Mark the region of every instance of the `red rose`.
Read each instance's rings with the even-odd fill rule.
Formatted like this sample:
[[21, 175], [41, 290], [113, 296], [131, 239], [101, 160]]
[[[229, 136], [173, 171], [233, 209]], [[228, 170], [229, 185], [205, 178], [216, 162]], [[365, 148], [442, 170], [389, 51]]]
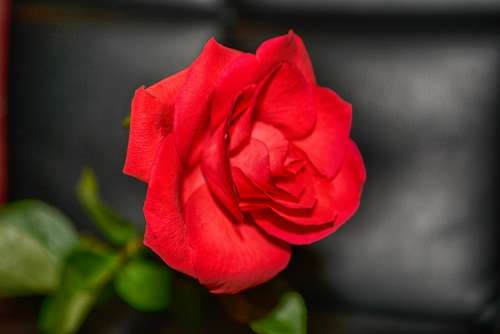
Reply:
[[269, 280], [286, 267], [291, 255], [290, 245], [310, 244], [331, 234], [349, 219], [358, 208], [365, 177], [365, 170], [361, 155], [349, 136], [351, 121], [351, 106], [331, 90], [317, 85], [307, 51], [299, 37], [292, 32], [287, 35], [267, 40], [258, 49], [255, 55], [227, 48], [211, 39], [191, 66], [149, 87], [138, 88], [133, 99], [129, 143], [124, 172], [149, 184], [143, 212], [147, 222], [144, 242], [170, 266], [197, 279], [215, 293], [235, 293]]

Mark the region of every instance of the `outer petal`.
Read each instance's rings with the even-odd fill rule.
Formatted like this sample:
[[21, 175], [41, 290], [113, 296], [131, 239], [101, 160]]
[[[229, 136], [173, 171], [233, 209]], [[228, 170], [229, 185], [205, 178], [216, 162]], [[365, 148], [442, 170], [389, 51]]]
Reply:
[[158, 99], [166, 106], [170, 108], [172, 113], [174, 108], [175, 102], [179, 89], [184, 83], [186, 79], [189, 72], [189, 67], [172, 75], [146, 88], [147, 92], [154, 96]]
[[351, 105], [343, 100], [331, 90], [326, 88], [315, 87], [313, 91], [315, 97], [317, 118], [316, 125], [313, 131], [309, 136], [293, 143], [304, 152], [311, 162], [322, 175], [330, 179], [334, 177], [338, 171], [344, 158], [344, 154], [349, 142], [349, 135], [351, 124], [352, 115], [351, 110]]
[[214, 293], [235, 293], [262, 283], [272, 278], [287, 266], [291, 255], [290, 247], [286, 244], [268, 236], [251, 222], [236, 223], [228, 218], [213, 200], [210, 193], [206, 187], [200, 187], [192, 196], [186, 206], [186, 220], [189, 230], [190, 239], [195, 255], [194, 261], [198, 280], [205, 285]]
[[339, 172], [332, 182], [330, 190], [332, 195], [332, 200], [335, 205], [335, 210], [338, 213], [336, 223], [339, 226], [343, 224], [355, 213], [359, 206], [364, 184], [366, 179], [366, 171], [362, 157], [355, 143], [351, 139], [348, 144], [348, 145], [343, 163]]
[[168, 113], [160, 101], [151, 95], [142, 87], [136, 90], [134, 98], [132, 102], [132, 108], [128, 146], [125, 164], [123, 171], [126, 174], [135, 177], [144, 182], [148, 182], [151, 168], [155, 158], [156, 152], [164, 134], [172, 123], [172, 115]]
[[292, 31], [290, 30], [288, 34], [267, 40], [260, 45], [256, 53], [259, 60], [262, 64], [265, 70], [270, 70], [278, 64], [282, 62], [286, 62], [294, 64], [302, 72], [308, 83], [315, 84], [315, 77], [310, 58], [301, 38]]
[[144, 207], [144, 213], [146, 220], [146, 227], [144, 243], [157, 254], [170, 266], [175, 269], [192, 276], [195, 276], [192, 259], [192, 252], [188, 242], [188, 231], [182, 215], [182, 201], [181, 196], [182, 178], [183, 170], [175, 148], [172, 135], [168, 135], [161, 143], [149, 185], [146, 199]]
[[301, 73], [294, 66], [287, 64], [282, 64], [267, 78], [261, 93], [260, 100], [257, 106], [258, 114], [258, 120], [271, 125], [280, 130], [287, 139], [297, 139], [305, 136], [310, 133], [314, 126], [316, 121], [316, 114], [314, 108], [312, 96], [312, 86], [308, 84]]
[[154, 161], [159, 144], [165, 134], [170, 132], [173, 124], [174, 106], [175, 101], [179, 88], [185, 81], [187, 74], [187, 70], [183, 70], [161, 81], [146, 89], [142, 87], [136, 90], [132, 105], [128, 150], [124, 169], [124, 173], [137, 178], [145, 182], [148, 182], [152, 164]]
[[213, 39], [208, 41], [200, 55], [191, 66], [189, 73], [186, 80], [182, 86], [176, 100], [173, 131], [175, 139], [175, 143], [182, 163], [188, 158], [192, 144], [200, 138], [209, 120], [209, 114], [208, 103], [218, 78], [225, 66], [241, 54], [239, 51], [227, 48], [219, 44]]

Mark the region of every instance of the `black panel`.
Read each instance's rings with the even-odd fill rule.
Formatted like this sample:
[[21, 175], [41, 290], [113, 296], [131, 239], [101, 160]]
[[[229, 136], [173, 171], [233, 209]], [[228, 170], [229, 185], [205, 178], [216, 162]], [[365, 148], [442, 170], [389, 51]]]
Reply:
[[[297, 31], [304, 39], [313, 60], [319, 83], [334, 89], [354, 106], [353, 137], [359, 144], [367, 165], [368, 178], [361, 208], [355, 217], [333, 236], [304, 250], [309, 253], [298, 265], [299, 284], [316, 296], [319, 305], [332, 305], [338, 302], [357, 308], [408, 314], [474, 317], [495, 293], [498, 243], [496, 200], [498, 193], [497, 163], [498, 151], [495, 140], [498, 129], [499, 100], [497, 90], [500, 79], [500, 48], [497, 35], [485, 33], [472, 34], [447, 32], [437, 34], [376, 31], [340, 32], [326, 28], [322, 30], [298, 27]], [[286, 27], [255, 29], [245, 26], [232, 39], [238, 46], [253, 51], [260, 41], [286, 31]], [[312, 262], [310, 256], [318, 257], [312, 277], [302, 271], [306, 262]], [[324, 286], [310, 281], [324, 280]]]
[[74, 196], [75, 184], [83, 165], [92, 165], [103, 185], [103, 195], [116, 209], [132, 218], [142, 227], [144, 221], [141, 209], [146, 189], [141, 183], [121, 174], [129, 131], [122, 128], [122, 120], [130, 111], [130, 104], [135, 88], [155, 82], [189, 65], [210, 37], [220, 35], [220, 29], [215, 22], [206, 20], [188, 21], [169, 18], [163, 22], [147, 22], [123, 19], [105, 22], [93, 19], [77, 18], [48, 20], [19, 17], [13, 25], [10, 78], [10, 192], [11, 198], [38, 197], [62, 208], [80, 222], [81, 218]]
[[336, 15], [340, 13], [345, 14], [368, 15], [393, 14], [423, 14], [427, 15], [442, 14], [457, 14], [461, 13], [468, 14], [482, 14], [500, 11], [500, 2], [493, 0], [306, 0], [238, 0], [237, 3], [245, 9], [263, 13], [276, 12], [296, 12], [320, 14], [330, 13]]

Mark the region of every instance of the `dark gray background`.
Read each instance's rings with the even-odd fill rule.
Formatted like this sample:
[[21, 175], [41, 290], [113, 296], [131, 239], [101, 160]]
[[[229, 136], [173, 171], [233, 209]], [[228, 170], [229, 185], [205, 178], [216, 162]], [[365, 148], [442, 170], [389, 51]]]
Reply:
[[38, 197], [64, 209], [82, 230], [93, 230], [74, 199], [74, 187], [83, 165], [93, 166], [101, 182], [103, 198], [142, 228], [144, 224], [141, 209], [146, 186], [121, 174], [128, 133], [121, 126], [121, 119], [128, 114], [134, 89], [144, 84], [148, 85], [190, 64], [211, 35], [230, 46], [253, 52], [262, 40], [294, 29], [306, 41], [320, 85], [331, 87], [354, 105], [353, 133], [366, 162], [368, 177], [361, 208], [354, 218], [334, 235], [310, 247], [296, 248], [292, 264], [285, 273], [305, 296], [312, 313], [312, 333], [488, 333], [495, 325], [498, 300], [498, 153], [500, 60], [499, 1], [316, 0], [312, 1], [260, 0], [236, 1], [148, 1], [38, 2], [18, 1], [13, 9], [9, 82], [9, 136], [10, 198]]

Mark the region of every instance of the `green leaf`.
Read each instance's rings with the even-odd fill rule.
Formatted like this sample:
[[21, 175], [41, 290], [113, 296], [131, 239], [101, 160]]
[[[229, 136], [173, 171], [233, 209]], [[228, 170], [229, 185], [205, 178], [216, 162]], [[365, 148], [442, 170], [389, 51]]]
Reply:
[[139, 258], [137, 258], [126, 264], [119, 272], [116, 277], [114, 282], [116, 291], [120, 297], [130, 305], [140, 311], [156, 311], [164, 309], [169, 305], [171, 296], [171, 275], [166, 266], [158, 264], [154, 262]]
[[39, 318], [39, 328], [41, 333], [60, 334], [67, 334], [76, 332], [87, 316], [100, 293], [106, 285], [110, 281], [120, 265], [120, 257], [117, 253], [94, 248], [88, 250], [82, 246], [72, 253], [67, 262], [64, 272], [62, 283], [60, 289], [52, 296], [47, 298], [42, 306]]
[[124, 128], [128, 128], [126, 129], [130, 128], [130, 115], [129, 115], [125, 117], [124, 117], [122, 121], [122, 127]]
[[134, 226], [128, 221], [117, 214], [104, 204], [101, 201], [99, 197], [99, 190], [96, 178], [92, 170], [88, 168], [84, 168], [77, 186], [77, 196], [82, 207], [85, 209], [97, 226], [108, 239], [114, 244], [120, 246], [124, 245], [137, 236]]
[[279, 302], [275, 309], [271, 311], [268, 315], [261, 319], [251, 322], [250, 325], [253, 331], [259, 334], [307, 334], [307, 310], [303, 299], [299, 293], [295, 292], [287, 292], [281, 297]]
[[0, 210], [0, 254], [4, 254], [0, 258], [0, 296], [16, 296], [34, 294], [46, 294], [57, 288], [59, 282], [64, 260], [73, 247], [77, 244], [77, 235], [70, 222], [60, 211], [40, 201], [34, 200], [24, 200], [5, 205]]

